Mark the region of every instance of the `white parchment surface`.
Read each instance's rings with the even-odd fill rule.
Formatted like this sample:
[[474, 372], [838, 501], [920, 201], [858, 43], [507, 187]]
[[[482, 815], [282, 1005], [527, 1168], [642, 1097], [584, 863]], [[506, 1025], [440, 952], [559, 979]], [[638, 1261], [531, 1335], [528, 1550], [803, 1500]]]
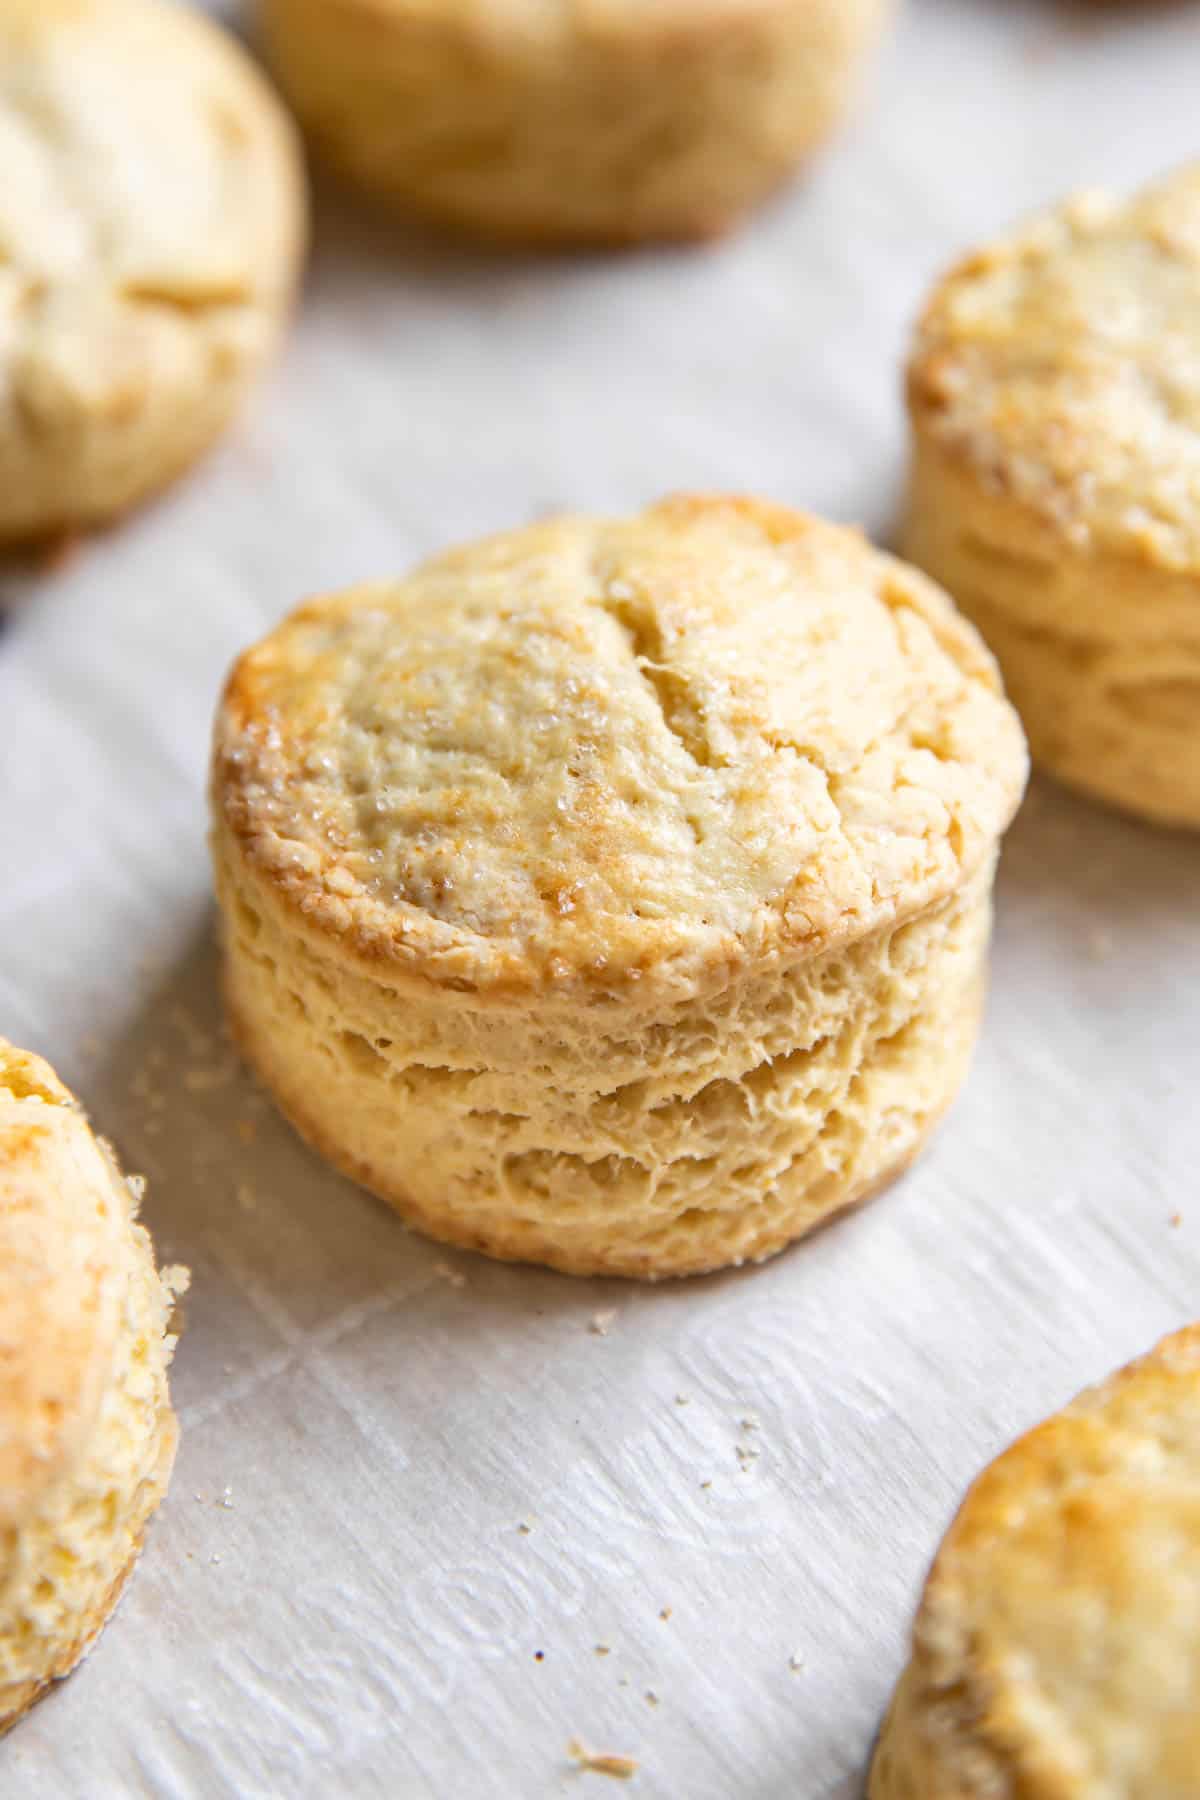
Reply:
[[150, 1186], [145, 1213], [163, 1256], [194, 1270], [174, 1384], [184, 1432], [175, 1481], [119, 1615], [89, 1661], [0, 1746], [4, 1800], [118, 1796], [521, 1800], [609, 1793], [604, 1777], [571, 1772], [568, 1740], [637, 1758], [636, 1800], [856, 1800], [922, 1572], [965, 1482], [1015, 1433], [1200, 1309], [1200, 842], [1138, 828], [1039, 783], [1011, 835], [1002, 871], [992, 1002], [972, 1081], [929, 1156], [888, 1196], [763, 1269], [653, 1291], [492, 1265], [425, 1244], [303, 1149], [239, 1069], [221, 1038], [204, 839], [203, 773], [213, 698], [230, 657], [309, 591], [397, 571], [443, 544], [561, 507], [622, 510], [684, 486], [752, 489], [887, 532], [903, 459], [898, 360], [922, 289], [954, 253], [1061, 189], [1132, 184], [1200, 150], [1200, 6], [1069, 7], [1042, 0], [911, 0], [855, 123], [805, 181], [732, 240], [702, 252], [501, 261], [414, 244], [340, 195], [321, 195], [311, 276], [287, 355], [230, 441], [176, 493], [37, 578], [0, 577], [13, 616], [0, 639], [0, 1031], [50, 1057]]

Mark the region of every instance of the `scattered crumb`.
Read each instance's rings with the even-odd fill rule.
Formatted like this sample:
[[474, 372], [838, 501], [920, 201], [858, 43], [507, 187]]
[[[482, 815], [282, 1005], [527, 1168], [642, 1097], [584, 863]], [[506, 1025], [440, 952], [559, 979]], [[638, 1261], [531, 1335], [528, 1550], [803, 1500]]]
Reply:
[[590, 1333], [601, 1336], [607, 1336], [610, 1327], [616, 1317], [616, 1309], [611, 1309], [603, 1311], [598, 1311], [592, 1316], [589, 1326]]
[[760, 1456], [760, 1451], [756, 1448], [739, 1444], [735, 1446], [736, 1456], [744, 1468]]
[[660, 1620], [667, 1621], [671, 1618], [673, 1609], [669, 1605], [662, 1608], [659, 1613]]
[[702, 1490], [710, 1490], [713, 1484], [711, 1479], [703, 1480], [699, 1485]]
[[545, 1661], [545, 1653], [543, 1650], [539, 1650], [534, 1653], [534, 1660], [540, 1663]]
[[789, 1658], [789, 1668], [792, 1672], [797, 1673], [802, 1672], [805, 1667], [804, 1659], [799, 1652], [793, 1652]]
[[751, 1414], [744, 1417], [739, 1421], [741, 1429], [748, 1432], [760, 1430], [760, 1421], [756, 1415]]
[[190, 1092], [206, 1092], [226, 1085], [231, 1079], [233, 1072], [232, 1064], [225, 1064], [206, 1068], [198, 1067], [187, 1070], [183, 1078], [183, 1087]]
[[687, 1406], [690, 1402], [688, 1396], [681, 1394], [675, 1394], [675, 1402], [676, 1406], [681, 1407]]
[[1173, 1228], [1179, 1228], [1183, 1223], [1181, 1211], [1174, 1211], [1169, 1218], [1169, 1225]]
[[517, 1530], [520, 1535], [526, 1536], [531, 1534], [532, 1526], [528, 1523], [523, 1521], [518, 1523]]
[[606, 1644], [597, 1644], [594, 1648], [594, 1653], [599, 1657], [603, 1657], [610, 1654], [610, 1647]]
[[631, 1779], [638, 1770], [638, 1762], [630, 1756], [612, 1753], [599, 1753], [588, 1750], [579, 1739], [573, 1738], [567, 1746], [568, 1754], [576, 1763], [581, 1771], [590, 1772], [624, 1780]]
[[467, 1276], [443, 1261], [434, 1266], [434, 1274], [453, 1288], [460, 1289], [466, 1286]]
[[651, 1690], [647, 1690], [645, 1694], [645, 1698], [648, 1704], [652, 1706], [657, 1707], [660, 1703], [659, 1697], [655, 1691]]
[[257, 1128], [256, 1122], [250, 1118], [243, 1118], [237, 1121], [236, 1130], [240, 1141], [245, 1144], [251, 1144], [255, 1139]]
[[213, 1552], [209, 1559], [211, 1564], [219, 1564], [221, 1561], [221, 1557], [219, 1553]]
[[[189, 1052], [196, 1056], [202, 1056], [210, 1052], [212, 1045], [212, 1036], [197, 1025], [184, 1005], [176, 1004], [170, 1009], [169, 1016], [170, 1021], [182, 1037], [186, 1040]], [[161, 957], [149, 956], [141, 959], [141, 966], [149, 972], [153, 972], [162, 966]]]

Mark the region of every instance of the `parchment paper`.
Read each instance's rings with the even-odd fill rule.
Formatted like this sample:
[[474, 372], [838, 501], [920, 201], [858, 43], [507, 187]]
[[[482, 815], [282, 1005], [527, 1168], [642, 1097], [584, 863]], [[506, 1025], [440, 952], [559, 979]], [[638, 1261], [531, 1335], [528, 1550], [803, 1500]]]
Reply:
[[91, 1659], [0, 1747], [0, 1790], [6, 1797], [387, 1796], [517, 1800], [609, 1793], [604, 1777], [572, 1772], [567, 1741], [636, 1757], [638, 1800], [856, 1800], [924, 1567], [965, 1484], [1012, 1435], [1200, 1309], [1200, 843], [1149, 831], [1038, 785], [1004, 858], [991, 1008], [972, 1080], [931, 1153], [890, 1195], [763, 1269], [651, 1291], [490, 1265], [425, 1244], [300, 1147], [221, 1042], [204, 841], [203, 775], [213, 698], [230, 657], [309, 591], [400, 570], [433, 548], [555, 508], [630, 509], [671, 488], [744, 487], [887, 530], [904, 451], [897, 364], [924, 286], [955, 252], [1059, 191], [1099, 182], [1128, 186], [1200, 150], [1200, 9], [912, 0], [853, 126], [803, 183], [735, 238], [703, 252], [499, 261], [415, 244], [332, 191], [320, 195], [312, 272], [287, 357], [223, 450], [164, 501], [36, 578], [5, 577], [14, 615], [0, 643], [0, 1030], [50, 1056], [150, 1185], [146, 1214], [162, 1254], [195, 1272], [174, 1380], [184, 1433], [174, 1484], [120, 1612]]

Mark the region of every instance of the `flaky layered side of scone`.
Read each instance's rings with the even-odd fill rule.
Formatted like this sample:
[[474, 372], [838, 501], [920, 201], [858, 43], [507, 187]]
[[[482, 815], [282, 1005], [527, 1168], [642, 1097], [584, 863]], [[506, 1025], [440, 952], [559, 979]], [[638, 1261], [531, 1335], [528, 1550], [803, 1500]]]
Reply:
[[945, 585], [995, 650], [1039, 763], [1077, 788], [1159, 822], [1200, 828], [1200, 166], [1182, 170], [1126, 204], [1099, 195], [1080, 198], [963, 261], [936, 289], [921, 320], [908, 376], [915, 459], [902, 546], [906, 555]]
[[156, 1271], [150, 1239], [136, 1221], [139, 1186], [123, 1179], [106, 1144], [93, 1136], [77, 1103], [44, 1062], [0, 1040], [0, 1734], [13, 1725], [54, 1679], [69, 1673], [107, 1621], [138, 1554], [146, 1524], [166, 1491], [178, 1434], [168, 1395], [167, 1369], [174, 1346], [169, 1323], [183, 1270]]
[[294, 288], [304, 236], [305, 191], [296, 136], [282, 109], [241, 48], [210, 20], [164, 0], [2, 0], [0, 13], [0, 543], [104, 522], [172, 480], [209, 445], [225, 425], [277, 338]]
[[980, 1012], [995, 848], [1025, 779], [1024, 743], [986, 652], [937, 589], [849, 533], [776, 507], [722, 498], [670, 501], [628, 521], [561, 519], [440, 557], [400, 583], [355, 590], [305, 605], [236, 665], [218, 714], [213, 771], [214, 849], [231, 1012], [242, 1043], [291, 1117], [317, 1148], [431, 1234], [503, 1257], [654, 1278], [765, 1256], [866, 1194], [910, 1160], [960, 1083]]
[[500, 239], [627, 241], [712, 235], [777, 185], [830, 130], [844, 108], [861, 57], [878, 33], [890, 0], [592, 0], [531, 5], [519, 0], [260, 0], [263, 30], [272, 65], [318, 147], [353, 178], [412, 212], [453, 227]]
[[933, 1564], [916, 1620], [912, 1654], [877, 1748], [869, 1800], [1187, 1800], [1200, 1780], [1200, 1326], [1179, 1332], [1017, 1442], [973, 1485]]

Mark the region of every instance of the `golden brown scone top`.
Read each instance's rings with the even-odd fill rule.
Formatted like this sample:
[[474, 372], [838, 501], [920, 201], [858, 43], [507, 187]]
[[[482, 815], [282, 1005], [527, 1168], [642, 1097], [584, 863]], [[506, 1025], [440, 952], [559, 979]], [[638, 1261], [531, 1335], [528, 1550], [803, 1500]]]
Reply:
[[1125, 204], [1102, 195], [1082, 196], [964, 260], [936, 290], [922, 319], [910, 368], [909, 390], [916, 423], [996, 489], [1025, 502], [1080, 547], [1104, 545], [1172, 567], [1200, 567], [1200, 165], [1184, 168]]
[[1166, 1339], [1154, 1352], [1083, 1395], [1000, 1457], [974, 1485], [935, 1562], [915, 1630], [914, 1675], [926, 1704], [924, 1719], [943, 1745], [938, 1769], [963, 1775], [962, 1787], [938, 1788], [937, 1794], [1002, 1795], [1018, 1800], [1161, 1800], [1195, 1794], [1200, 1776], [1200, 1326]]
[[21, 1520], [47, 1484], [68, 1470], [94, 1422], [111, 1365], [118, 1325], [129, 1211], [129, 1197], [76, 1102], [45, 1062], [0, 1040], [0, 1530]]
[[256, 884], [258, 899], [350, 957], [477, 988], [688, 983], [789, 946], [815, 949], [915, 910], [954, 888], [988, 853], [1016, 807], [1026, 771], [1023, 739], [986, 650], [938, 589], [848, 532], [786, 510], [739, 499], [679, 498], [627, 520], [560, 519], [482, 542], [427, 563], [405, 581], [354, 590], [306, 604], [235, 666], [218, 720], [213, 790], [218, 816]]
[[135, 407], [143, 384], [167, 385], [178, 360], [206, 353], [220, 374], [221, 359], [252, 355], [271, 330], [302, 236], [294, 144], [281, 109], [242, 51], [200, 14], [160, 0], [0, 0], [0, 415], [40, 434], [69, 427], [73, 416]]

